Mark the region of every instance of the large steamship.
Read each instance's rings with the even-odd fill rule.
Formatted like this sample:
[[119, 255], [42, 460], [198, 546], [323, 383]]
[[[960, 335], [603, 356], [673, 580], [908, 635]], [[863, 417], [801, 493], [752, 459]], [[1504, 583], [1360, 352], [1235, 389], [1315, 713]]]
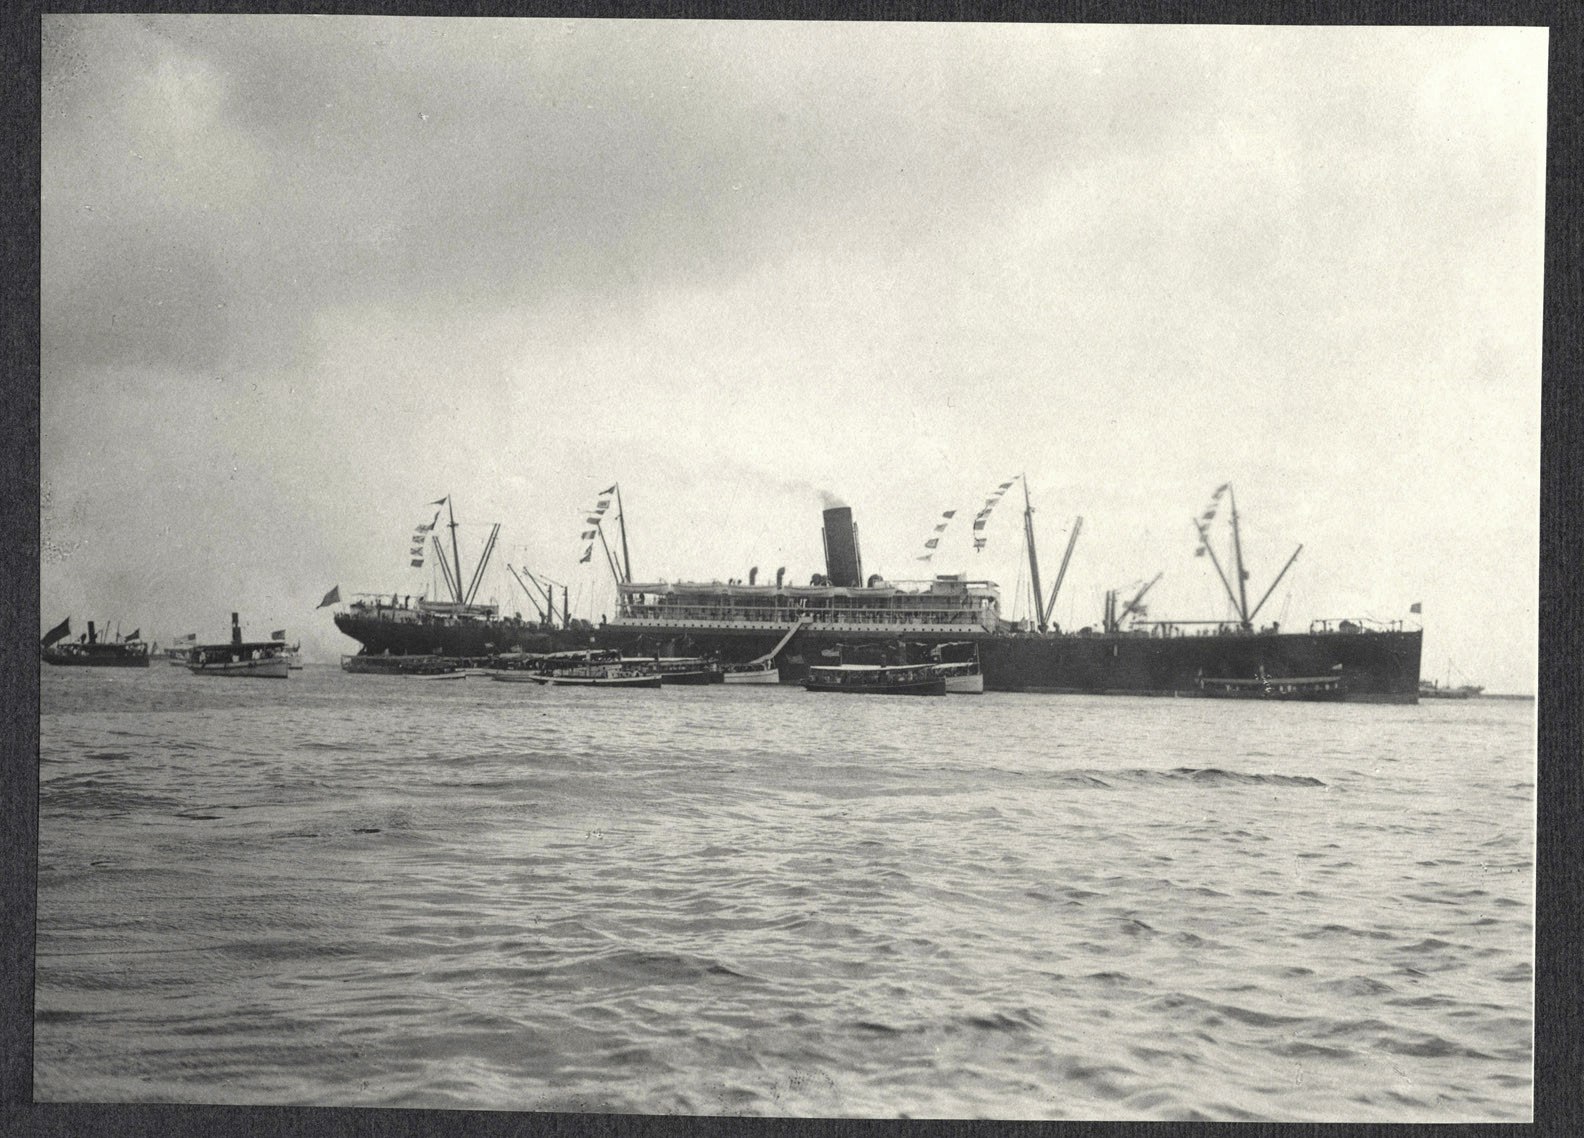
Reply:
[[901, 664], [978, 653], [986, 690], [1221, 697], [1234, 694], [1273, 698], [1318, 698], [1365, 702], [1414, 703], [1418, 696], [1422, 632], [1360, 619], [1318, 620], [1302, 633], [1255, 625], [1257, 614], [1297, 556], [1296, 552], [1257, 604], [1248, 604], [1235, 499], [1231, 509], [1234, 553], [1224, 570], [1200, 524], [1201, 552], [1210, 554], [1237, 616], [1221, 621], [1144, 621], [1141, 600], [1149, 586], [1125, 603], [1117, 592], [1108, 593], [1100, 626], [1072, 632], [1051, 628], [1049, 620], [1082, 520], [1075, 527], [1048, 603], [1043, 603], [1030, 507], [1025, 486], [1025, 536], [1038, 619], [1017, 623], [1002, 618], [997, 584], [960, 575], [939, 575], [928, 581], [889, 583], [877, 574], [864, 578], [857, 530], [850, 507], [840, 506], [823, 511], [826, 572], [805, 585], [788, 584], [779, 570], [772, 583], [743, 583], [633, 582], [618, 572], [619, 611], [609, 627], [599, 630], [600, 641], [646, 652], [714, 655], [729, 663], [773, 659], [784, 683], [802, 682], [809, 667], [866, 654], [878, 662]]

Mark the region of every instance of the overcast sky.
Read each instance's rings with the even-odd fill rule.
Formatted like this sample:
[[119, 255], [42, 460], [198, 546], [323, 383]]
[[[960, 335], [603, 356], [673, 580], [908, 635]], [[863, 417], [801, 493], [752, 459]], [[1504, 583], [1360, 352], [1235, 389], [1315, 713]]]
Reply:
[[[1165, 574], [1150, 596], [1153, 617], [1222, 617], [1227, 602], [1189, 522], [1223, 481], [1235, 485], [1255, 596], [1300, 542], [1305, 550], [1261, 615], [1301, 629], [1314, 617], [1403, 618], [1422, 602], [1426, 674], [1535, 690], [1546, 30], [734, 23], [306, 17], [44, 16], [42, 160], [42, 630], [68, 614], [158, 636], [224, 636], [233, 608], [251, 633], [284, 626], [325, 658], [355, 649], [314, 606], [326, 589], [419, 592], [429, 576], [407, 568], [407, 540], [434, 498], [453, 494], [466, 562], [501, 521], [500, 559], [565, 581], [584, 616], [612, 611], [608, 571], [578, 562], [585, 510], [619, 479], [638, 578], [700, 579], [821, 570], [821, 492], [855, 508], [865, 568], [896, 580], [954, 570], [997, 579], [1021, 616], [1021, 485], [991, 518], [987, 551], [973, 553], [967, 522], [998, 482], [1026, 473], [1048, 592], [1074, 516], [1085, 520], [1055, 615], [1068, 628], [1098, 621], [1104, 591]], [[962, 510], [933, 563], [916, 560], [939, 513]], [[499, 573], [482, 592], [527, 612]]]

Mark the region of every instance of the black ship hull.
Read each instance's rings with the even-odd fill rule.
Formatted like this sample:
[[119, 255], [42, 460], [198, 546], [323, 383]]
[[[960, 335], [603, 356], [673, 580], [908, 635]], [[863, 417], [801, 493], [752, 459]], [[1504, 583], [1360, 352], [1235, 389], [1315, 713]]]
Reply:
[[[1131, 634], [874, 633], [863, 630], [806, 629], [796, 633], [776, 659], [782, 683], [802, 683], [810, 665], [830, 664], [865, 648], [889, 663], [916, 663], [928, 658], [930, 648], [945, 643], [973, 643], [977, 648], [986, 691], [1203, 697], [1204, 677], [1306, 677], [1338, 675], [1344, 683], [1339, 698], [1348, 702], [1416, 703], [1418, 696], [1421, 631], [1374, 631], [1158, 636]], [[595, 633], [601, 645], [638, 653], [715, 655], [725, 662], [744, 662], [773, 649], [785, 630], [608, 627]]]
[[363, 655], [428, 656], [479, 658], [510, 652], [548, 653], [590, 647], [590, 632], [545, 628], [540, 625], [514, 620], [486, 621], [399, 621], [348, 613], [336, 613], [333, 621], [341, 632], [361, 644]]

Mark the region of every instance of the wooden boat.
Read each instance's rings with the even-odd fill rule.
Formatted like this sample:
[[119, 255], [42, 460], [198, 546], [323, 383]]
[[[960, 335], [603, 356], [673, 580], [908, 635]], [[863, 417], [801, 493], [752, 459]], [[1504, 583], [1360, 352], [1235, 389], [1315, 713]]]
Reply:
[[526, 658], [519, 667], [500, 669], [491, 673], [492, 679], [504, 682], [529, 682], [541, 685], [636, 688], [662, 687], [663, 676], [652, 658], [624, 659], [614, 650], [593, 649], [572, 651]]
[[540, 685], [594, 687], [645, 688], [660, 688], [663, 683], [662, 675], [654, 672], [628, 671], [618, 668], [603, 670], [596, 668], [569, 670], [551, 673], [531, 673], [529, 678]]
[[940, 664], [921, 664], [896, 666], [861, 664], [811, 665], [802, 686], [809, 692], [833, 692], [854, 694], [919, 695], [946, 695], [947, 679]]
[[724, 665], [722, 673], [723, 682], [730, 685], [757, 685], [764, 684], [775, 685], [780, 683], [779, 669], [773, 659], [762, 659], [749, 663]]
[[[942, 644], [934, 650], [935, 660], [934, 665], [945, 679], [947, 694], [982, 694], [984, 690], [984, 678], [981, 670], [976, 646], [971, 643], [961, 644]], [[965, 649], [968, 654], [964, 659], [943, 659], [946, 654], [961, 654]]]
[[249, 642], [243, 641], [237, 613], [232, 613], [232, 639], [226, 643], [198, 645], [189, 651], [187, 666], [192, 674], [244, 678], [289, 678], [289, 659], [285, 642], [276, 640]]
[[725, 674], [720, 665], [699, 657], [620, 657], [621, 665], [637, 670], [650, 670], [659, 673], [663, 685], [704, 685], [724, 682]]
[[370, 656], [358, 654], [342, 656], [341, 668], [348, 673], [396, 676], [412, 678], [461, 678], [463, 674], [457, 661], [443, 657], [428, 655], [386, 655]]
[[65, 640], [70, 634], [70, 617], [41, 638], [42, 659], [45, 663], [56, 666], [146, 668], [149, 664], [149, 645], [140, 639], [139, 630], [125, 639], [99, 640], [94, 622], [88, 622], [88, 630], [76, 641]]
[[1277, 701], [1341, 701], [1347, 696], [1347, 685], [1339, 670], [1323, 676], [1274, 677], [1267, 674], [1261, 666], [1254, 678], [1197, 678], [1200, 695], [1210, 698], [1253, 699]]

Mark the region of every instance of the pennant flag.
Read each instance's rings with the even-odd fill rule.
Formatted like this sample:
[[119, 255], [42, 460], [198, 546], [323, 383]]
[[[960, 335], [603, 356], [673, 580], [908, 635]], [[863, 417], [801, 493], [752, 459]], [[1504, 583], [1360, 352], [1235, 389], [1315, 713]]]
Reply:
[[1411, 613], [1418, 614], [1422, 613], [1422, 607], [1420, 602], [1415, 602], [1410, 606], [1409, 611]]
[[270, 638], [272, 640], [284, 640], [286, 637], [286, 630], [282, 629], [271, 631]]
[[41, 640], [41, 646], [46, 648], [60, 640], [71, 635], [69, 616], [59, 624], [47, 632]]
[[599, 495], [603, 496], [613, 494], [617, 488], [617, 484], [613, 484], [611, 487], [601, 491]]
[[592, 544], [586, 548], [584, 554], [579, 558], [579, 563], [586, 563], [591, 561], [592, 551]]
[[137, 641], [140, 637], [140, 628], [135, 630], [124, 638], [127, 641]]
[[[1016, 477], [1000, 484], [985, 501], [984, 505], [976, 515], [972, 527], [976, 534], [982, 533], [985, 528], [987, 521], [995, 506], [1006, 492], [1016, 481]], [[975, 551], [981, 551], [985, 547], [987, 539], [975, 536]]]
[[932, 535], [925, 543], [926, 553], [916, 559], [923, 561], [929, 561], [939, 544], [940, 536], [946, 529], [957, 511], [954, 509], [945, 511], [941, 515], [941, 519], [933, 528]]
[[445, 504], [448, 500], [448, 496], [435, 501], [429, 503], [427, 504], [438, 506]]
[[320, 608], [339, 603], [341, 599], [339, 592], [339, 585], [330, 590], [315, 608]]

